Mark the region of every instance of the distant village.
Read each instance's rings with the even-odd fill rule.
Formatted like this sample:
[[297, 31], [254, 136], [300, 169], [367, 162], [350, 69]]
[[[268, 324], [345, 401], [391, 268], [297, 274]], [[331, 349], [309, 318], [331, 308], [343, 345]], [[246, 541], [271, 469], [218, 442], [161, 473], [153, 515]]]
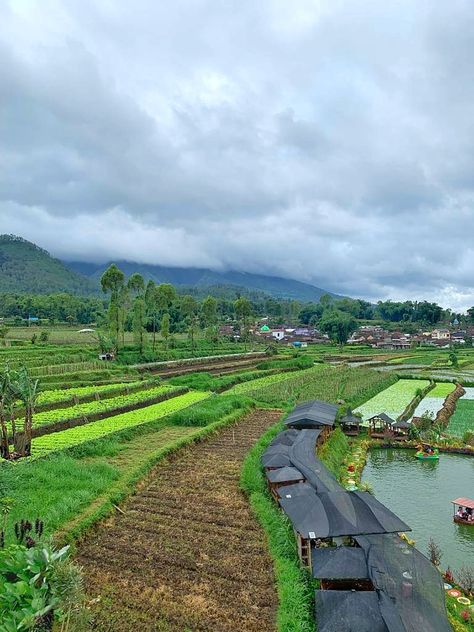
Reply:
[[[437, 328], [412, 334], [395, 331], [389, 331], [378, 325], [363, 325], [356, 330], [346, 342], [350, 345], [366, 345], [373, 348], [389, 350], [401, 350], [421, 346], [429, 346], [441, 348], [449, 348], [453, 345], [472, 345], [474, 336], [474, 326], [469, 326], [464, 329], [458, 328], [458, 324], [455, 320], [449, 328]], [[259, 320], [254, 327], [250, 329], [250, 333], [260, 338], [298, 348], [306, 347], [310, 344], [327, 344], [330, 340], [329, 336], [316, 328], [308, 326], [287, 326], [269, 327], [267, 318]], [[219, 333], [224, 336], [235, 337], [235, 328], [231, 325], [222, 325]]]

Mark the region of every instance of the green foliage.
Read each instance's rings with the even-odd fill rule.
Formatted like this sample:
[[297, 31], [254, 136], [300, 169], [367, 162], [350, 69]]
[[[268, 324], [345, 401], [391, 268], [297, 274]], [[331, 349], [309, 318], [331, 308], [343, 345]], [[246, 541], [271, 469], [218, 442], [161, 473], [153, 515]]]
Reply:
[[43, 456], [52, 452], [66, 449], [116, 433], [144, 424], [152, 422], [198, 402], [210, 395], [208, 393], [190, 392], [172, 399], [140, 409], [117, 415], [98, 421], [33, 439], [32, 452], [33, 456]]
[[357, 408], [355, 412], [360, 413], [365, 420], [381, 412], [384, 412], [394, 419], [400, 416], [416, 395], [417, 390], [422, 390], [428, 387], [431, 383], [427, 380], [409, 380], [402, 379], [390, 386], [362, 405]]
[[228, 375], [218, 376], [205, 372], [196, 372], [174, 377], [169, 379], [167, 383], [178, 386], [186, 386], [193, 389], [204, 391], [221, 391], [234, 385], [249, 381], [254, 380], [266, 375], [266, 371], [246, 371], [248, 372], [237, 373]]
[[265, 370], [272, 369], [305, 369], [314, 366], [314, 359], [310, 356], [303, 355], [299, 357], [286, 360], [282, 359], [268, 360], [262, 362], [257, 365], [257, 368]]
[[0, 618], [3, 632], [16, 632], [24, 630], [32, 630], [43, 622], [47, 623], [48, 617], [55, 610], [56, 617], [63, 614], [60, 610], [63, 594], [63, 585], [61, 579], [64, 575], [58, 570], [64, 563], [68, 554], [69, 546], [57, 550], [46, 544], [40, 544], [30, 548], [20, 545], [11, 545], [4, 549], [0, 549]]
[[474, 399], [464, 399], [462, 398], [457, 401], [455, 413], [451, 417], [448, 426], [448, 432], [456, 436], [461, 437], [467, 432], [474, 432]]
[[328, 310], [323, 313], [318, 325], [321, 331], [327, 333], [332, 340], [340, 345], [344, 345], [350, 336], [357, 328], [358, 324], [355, 318], [349, 314], [346, 313], [339, 310]]
[[96, 291], [95, 284], [78, 274], [70, 270], [60, 261], [51, 257], [49, 253], [34, 244], [14, 235], [0, 235], [0, 292], [42, 293], [67, 292], [82, 294], [89, 294]]
[[273, 559], [279, 600], [277, 616], [277, 632], [314, 632], [315, 628], [313, 613], [313, 587], [309, 575], [300, 567], [293, 530], [290, 523], [269, 495], [260, 462], [261, 456], [274, 436], [282, 429], [282, 424], [277, 424], [261, 437], [249, 453], [244, 462], [241, 475], [241, 487], [249, 496], [251, 506], [266, 533], [269, 550]]
[[340, 428], [335, 428], [329, 437], [318, 451], [318, 456], [326, 466], [336, 477], [339, 480], [341, 476], [343, 468], [342, 464], [349, 451], [349, 440]]
[[206, 426], [214, 422], [218, 419], [239, 410], [245, 411], [251, 409], [255, 404], [253, 400], [247, 397], [226, 395], [214, 396], [196, 406], [172, 414], [169, 418], [169, 423], [174, 425], [183, 426]]

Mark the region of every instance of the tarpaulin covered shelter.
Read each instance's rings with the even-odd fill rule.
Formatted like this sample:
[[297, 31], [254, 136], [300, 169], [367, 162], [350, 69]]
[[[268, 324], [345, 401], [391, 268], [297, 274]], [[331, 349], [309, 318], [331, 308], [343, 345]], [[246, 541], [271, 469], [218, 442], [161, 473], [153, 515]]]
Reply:
[[289, 483], [293, 482], [295, 483], [304, 481], [304, 477], [300, 471], [293, 467], [283, 467], [281, 468], [267, 471], [266, 475], [269, 482], [272, 483]]
[[377, 593], [372, 591], [315, 590], [315, 606], [318, 625], [318, 632], [389, 632], [382, 617], [379, 606], [379, 599]]
[[313, 547], [312, 552], [312, 573], [314, 578], [323, 579], [369, 579], [366, 557], [364, 550], [358, 547], [341, 546], [337, 547]]
[[338, 406], [318, 400], [311, 400], [295, 407], [285, 420], [285, 425], [289, 427], [301, 429], [308, 428], [318, 429], [333, 428], [336, 415], [338, 410]]
[[353, 492], [341, 491], [326, 493], [317, 493], [313, 491], [295, 496], [289, 494], [280, 498], [279, 503], [291, 521], [295, 530], [303, 539], [328, 538], [369, 534], [377, 534], [409, 531], [410, 527], [367, 492]]
[[319, 492], [326, 492], [339, 490], [341, 487], [335, 478], [324, 465], [316, 455], [316, 444], [321, 432], [320, 430], [312, 430], [306, 429], [300, 431], [292, 446], [289, 447], [289, 457], [293, 465], [299, 469], [304, 475], [306, 480]]

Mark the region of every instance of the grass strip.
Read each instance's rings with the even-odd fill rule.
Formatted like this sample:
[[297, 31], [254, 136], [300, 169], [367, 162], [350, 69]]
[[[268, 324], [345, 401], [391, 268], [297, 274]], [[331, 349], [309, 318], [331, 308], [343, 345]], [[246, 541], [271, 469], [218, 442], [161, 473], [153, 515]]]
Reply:
[[269, 550], [273, 561], [279, 599], [279, 605], [277, 615], [277, 632], [314, 632], [316, 628], [313, 614], [314, 606], [313, 596], [315, 585], [308, 572], [301, 568], [299, 561], [293, 530], [289, 521], [269, 495], [260, 460], [263, 453], [272, 439], [283, 429], [281, 421], [265, 433], [248, 453], [242, 468], [240, 485], [249, 497], [250, 504], [256, 516], [266, 533]]

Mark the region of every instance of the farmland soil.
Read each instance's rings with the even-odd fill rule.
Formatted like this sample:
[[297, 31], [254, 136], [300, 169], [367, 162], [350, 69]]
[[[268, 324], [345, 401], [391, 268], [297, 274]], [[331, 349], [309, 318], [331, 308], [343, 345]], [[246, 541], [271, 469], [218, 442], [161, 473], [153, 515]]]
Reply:
[[92, 603], [93, 629], [105, 632], [272, 632], [275, 628], [277, 599], [271, 558], [268, 554], [264, 535], [239, 487], [241, 463], [251, 446], [280, 416], [280, 411], [258, 410], [206, 440], [179, 452], [155, 468], [142, 488], [122, 508], [123, 512], [104, 524], [78, 547], [77, 559], [84, 569], [87, 591]]

